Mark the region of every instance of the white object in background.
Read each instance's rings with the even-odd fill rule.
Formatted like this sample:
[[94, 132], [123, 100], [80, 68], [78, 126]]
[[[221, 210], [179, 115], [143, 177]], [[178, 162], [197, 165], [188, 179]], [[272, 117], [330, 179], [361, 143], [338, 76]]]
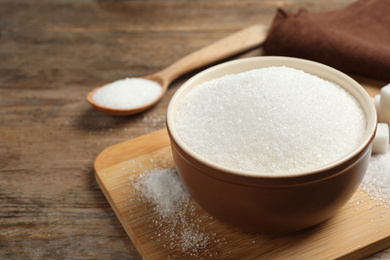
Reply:
[[378, 118], [378, 121], [380, 121], [380, 100], [381, 96], [382, 95], [379, 94], [375, 95], [372, 99], [376, 109]]
[[372, 153], [380, 153], [382, 154], [387, 153], [389, 146], [389, 125], [386, 123], [378, 123], [377, 130], [373, 143], [372, 149]]
[[380, 114], [380, 122], [390, 124], [390, 109], [386, 109], [381, 107]]
[[380, 122], [390, 124], [390, 84], [387, 85], [381, 88], [380, 105]]

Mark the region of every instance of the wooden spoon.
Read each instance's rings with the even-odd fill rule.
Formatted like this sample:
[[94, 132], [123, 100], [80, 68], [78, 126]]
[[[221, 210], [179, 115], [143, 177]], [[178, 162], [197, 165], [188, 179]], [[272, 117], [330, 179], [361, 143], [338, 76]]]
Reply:
[[268, 27], [260, 24], [251, 26], [226, 37], [219, 40], [182, 58], [164, 69], [156, 73], [142, 77], [142, 78], [152, 80], [158, 83], [162, 88], [162, 94], [150, 103], [136, 108], [128, 109], [118, 109], [102, 106], [94, 102], [92, 98], [93, 96], [101, 87], [95, 89], [87, 95], [87, 99], [90, 104], [98, 110], [107, 114], [120, 116], [136, 114], [148, 109], [157, 103], [162, 98], [171, 82], [180, 76], [195, 69], [205, 66], [251, 49], [261, 45], [267, 37]]

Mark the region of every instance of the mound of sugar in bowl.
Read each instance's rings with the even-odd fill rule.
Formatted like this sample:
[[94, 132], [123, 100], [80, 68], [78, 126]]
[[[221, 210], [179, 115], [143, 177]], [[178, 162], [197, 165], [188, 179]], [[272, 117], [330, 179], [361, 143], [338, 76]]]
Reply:
[[299, 70], [287, 67], [269, 67], [226, 76], [203, 83], [193, 88], [181, 101], [175, 119], [175, 127], [180, 137], [189, 148], [199, 155], [215, 163], [234, 169], [242, 170], [261, 175], [293, 175], [324, 166], [348, 154], [361, 142], [367, 126], [365, 115], [358, 101], [348, 92], [337, 84]]

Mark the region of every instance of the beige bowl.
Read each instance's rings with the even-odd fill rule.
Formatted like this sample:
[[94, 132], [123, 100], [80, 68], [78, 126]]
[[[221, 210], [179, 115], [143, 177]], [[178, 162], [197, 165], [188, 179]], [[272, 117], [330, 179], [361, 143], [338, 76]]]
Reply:
[[[376, 131], [377, 119], [375, 108], [368, 94], [358, 83], [345, 74], [330, 67], [314, 62], [300, 59], [283, 57], [257, 57], [237, 60], [218, 65], [201, 72], [190, 79], [176, 92], [169, 105], [167, 115], [167, 126], [171, 144], [174, 161], [181, 178], [194, 200], [204, 209], [224, 222], [249, 232], [288, 232], [307, 228], [325, 221], [333, 215], [347, 202], [357, 189], [365, 173], [370, 159], [372, 142]], [[365, 113], [367, 120], [367, 129], [361, 142], [352, 152], [332, 163], [308, 172], [299, 173], [293, 176], [273, 177], [259, 174], [255, 176], [247, 172], [233, 169], [214, 163], [192, 151], [179, 136], [175, 128], [175, 117], [180, 101], [190, 90], [203, 82], [229, 74], [234, 74], [254, 69], [272, 66], [285, 66], [295, 68], [334, 82], [349, 91], [360, 103]]]

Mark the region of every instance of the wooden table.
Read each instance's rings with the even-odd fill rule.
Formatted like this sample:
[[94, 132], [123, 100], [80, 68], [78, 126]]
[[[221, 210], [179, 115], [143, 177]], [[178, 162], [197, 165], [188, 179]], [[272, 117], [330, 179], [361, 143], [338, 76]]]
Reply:
[[[15, 0], [0, 0], [0, 237], [0, 259], [140, 259], [139, 255], [126, 234], [95, 180], [93, 166], [94, 160], [102, 150], [114, 144], [164, 128], [167, 104], [178, 87], [195, 72], [185, 75], [172, 84], [166, 96], [153, 108], [142, 114], [129, 117], [112, 117], [96, 111], [86, 102], [85, 97], [93, 88], [118, 79], [145, 75], [158, 71], [185, 55], [233, 32], [256, 23], [270, 24], [277, 8], [282, 7], [296, 13], [303, 6], [313, 13], [343, 8], [353, 0], [310, 0], [268, 1], [264, 0], [192, 1], [175, 0], [161, 1], [47, 0], [43, 1]], [[376, 89], [386, 84], [376, 80], [356, 77], [364, 86]], [[261, 47], [234, 58], [262, 55]], [[390, 258], [390, 249], [374, 255], [374, 259]]]

